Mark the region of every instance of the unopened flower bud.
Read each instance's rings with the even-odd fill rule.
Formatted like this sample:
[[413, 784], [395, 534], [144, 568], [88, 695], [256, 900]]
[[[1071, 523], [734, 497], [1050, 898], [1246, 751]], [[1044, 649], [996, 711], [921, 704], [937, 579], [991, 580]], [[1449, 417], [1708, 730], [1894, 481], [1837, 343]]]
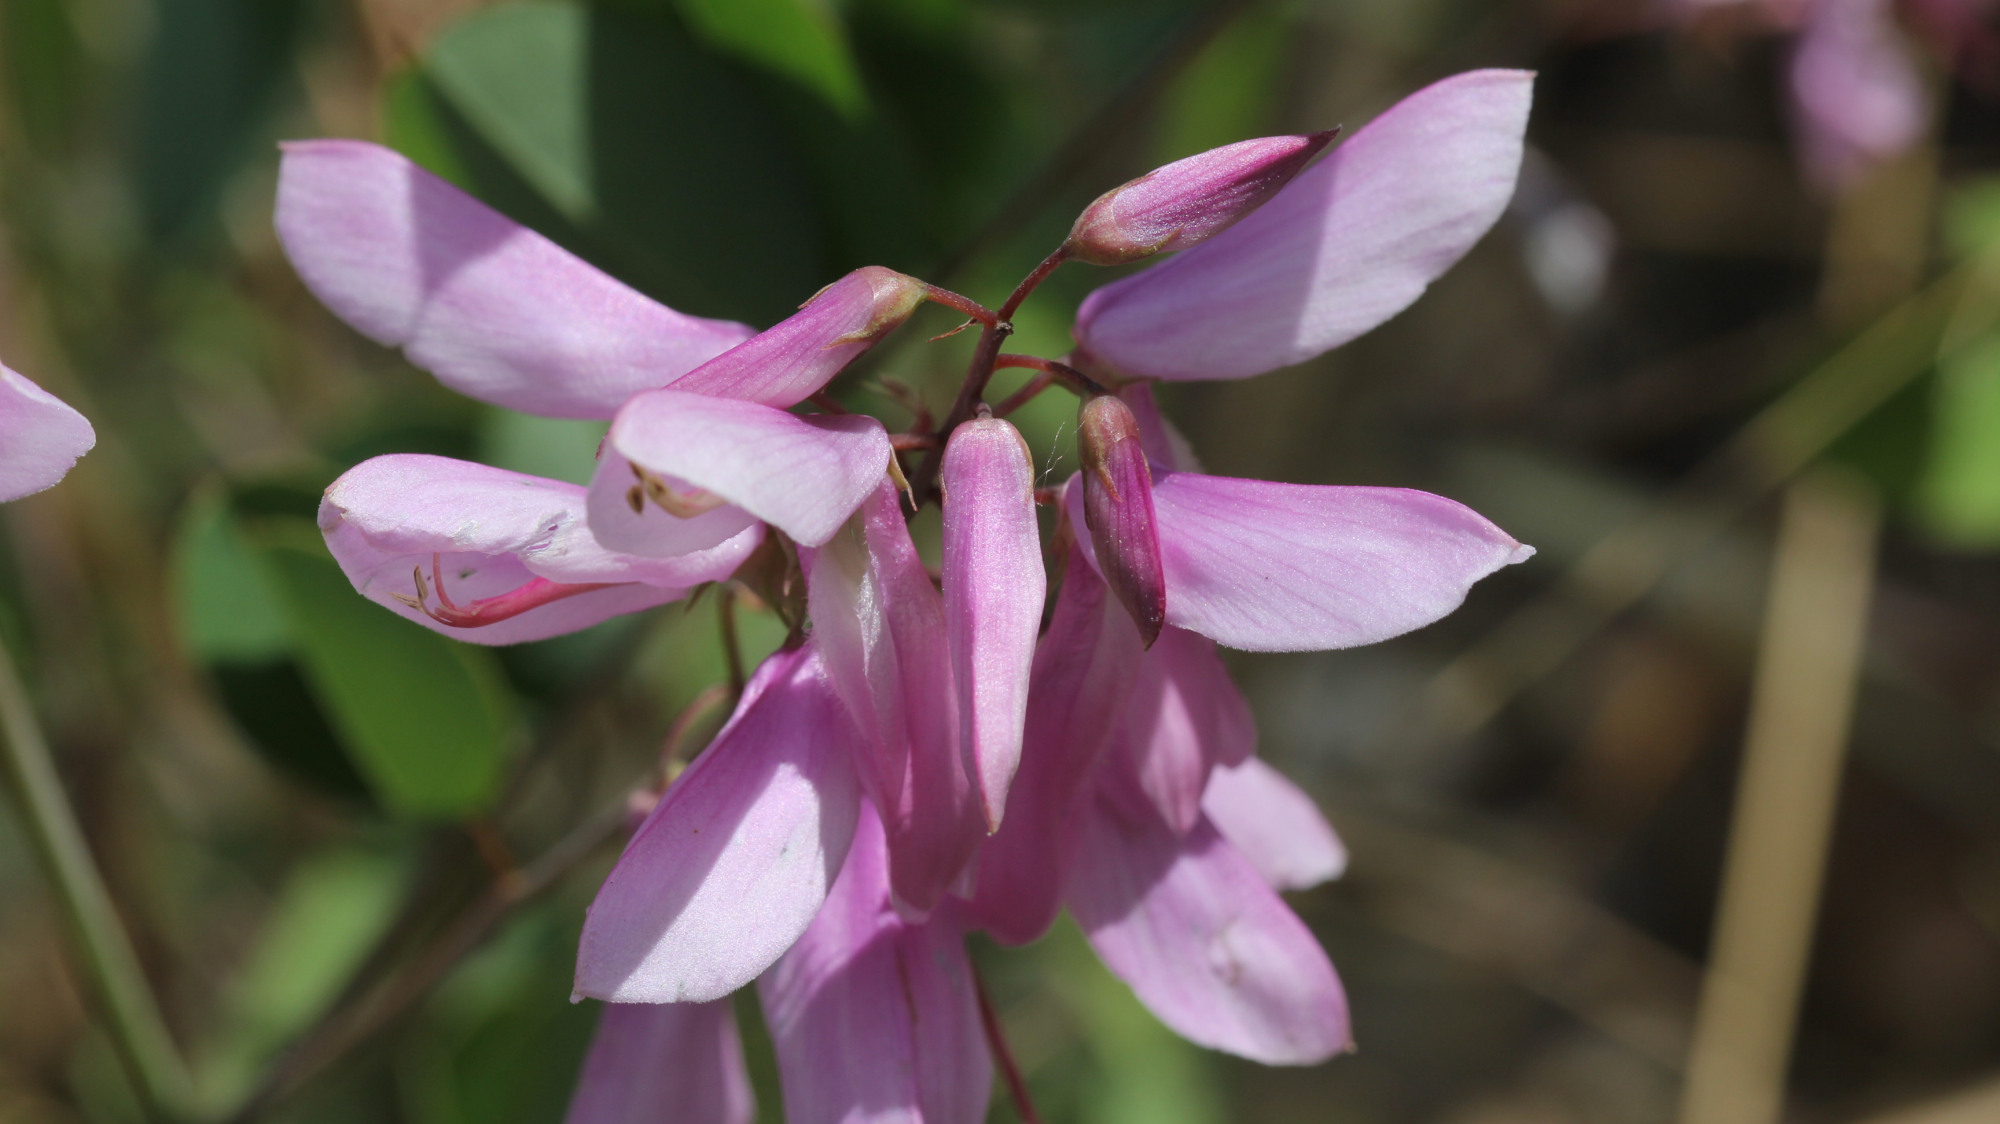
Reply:
[[794, 315], [725, 352], [669, 384], [675, 390], [747, 400], [782, 408], [801, 402], [826, 385], [844, 367], [909, 318], [928, 290], [923, 282], [883, 267], [867, 266], [853, 271], [817, 292]]
[[1337, 129], [1313, 134], [1253, 139], [1218, 148], [1169, 164], [1103, 194], [1079, 216], [1066, 244], [1070, 256], [1095, 265], [1121, 265], [1157, 254], [1185, 249], [1219, 233], [1257, 209], [1294, 178], [1339, 133]]
[[1098, 565], [1108, 585], [1136, 623], [1144, 644], [1149, 648], [1165, 623], [1165, 581], [1154, 510], [1151, 472], [1142, 446], [1138, 423], [1130, 408], [1115, 396], [1092, 397], [1083, 405], [1079, 420], [1079, 446], [1083, 480], [1085, 517]]

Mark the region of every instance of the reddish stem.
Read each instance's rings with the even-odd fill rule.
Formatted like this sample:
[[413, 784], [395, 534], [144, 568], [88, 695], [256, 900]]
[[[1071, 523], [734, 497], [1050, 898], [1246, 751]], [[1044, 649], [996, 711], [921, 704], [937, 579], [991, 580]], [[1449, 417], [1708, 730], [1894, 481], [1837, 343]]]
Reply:
[[931, 434], [911, 433], [890, 435], [891, 448], [897, 451], [909, 451], [934, 449], [940, 446], [941, 442], [937, 436]]
[[935, 303], [957, 310], [976, 322], [989, 327], [998, 323], [1005, 314], [998, 314], [975, 301], [958, 293], [925, 283], [925, 298]]
[[851, 413], [847, 408], [825, 391], [819, 391], [809, 396], [808, 400], [829, 414], [844, 415]]
[[1045, 371], [1038, 374], [1015, 393], [992, 408], [993, 416], [1005, 417], [1026, 404], [1055, 383], [1055, 375]]
[[1038, 370], [1061, 382], [1080, 395], [1091, 396], [1110, 394], [1110, 390], [1079, 370], [1061, 362], [1024, 354], [1001, 354], [996, 357], [995, 368], [1021, 368]]
[[991, 1052], [1009, 1090], [1022, 1124], [1041, 1124], [1041, 1120], [1034, 1106], [1024, 1079], [1008, 1045], [990, 996], [982, 980], [975, 970], [973, 978], [982, 1027]]

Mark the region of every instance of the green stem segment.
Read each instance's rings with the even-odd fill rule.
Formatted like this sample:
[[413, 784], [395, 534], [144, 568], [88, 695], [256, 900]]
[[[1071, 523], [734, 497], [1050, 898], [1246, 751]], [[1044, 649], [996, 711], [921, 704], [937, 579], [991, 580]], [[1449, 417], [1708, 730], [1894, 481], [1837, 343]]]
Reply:
[[136, 1092], [154, 1119], [177, 1121], [190, 1117], [192, 1083], [94, 862], [59, 779], [27, 693], [4, 645], [0, 645], [0, 770], [19, 801], [23, 829], [69, 923], [87, 976], [105, 1015], [107, 1027]]

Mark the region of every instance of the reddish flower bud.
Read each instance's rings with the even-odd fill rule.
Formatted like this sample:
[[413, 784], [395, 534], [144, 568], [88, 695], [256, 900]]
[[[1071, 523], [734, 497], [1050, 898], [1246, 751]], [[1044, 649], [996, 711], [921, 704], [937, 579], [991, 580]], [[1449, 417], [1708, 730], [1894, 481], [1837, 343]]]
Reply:
[[1313, 134], [1254, 139], [1227, 145], [1169, 164], [1103, 194], [1080, 215], [1066, 244], [1071, 257], [1096, 265], [1121, 265], [1159, 253], [1183, 250], [1219, 233], [1257, 209], [1294, 178], [1339, 133], [1337, 129]]
[[822, 388], [852, 361], [909, 318], [928, 290], [924, 283], [883, 267], [868, 266], [853, 271], [822, 289], [802, 305], [799, 312], [707, 362], [668, 385], [675, 390], [752, 401], [782, 409], [796, 404]]
[[1163, 627], [1165, 612], [1165, 581], [1154, 510], [1152, 476], [1141, 443], [1138, 423], [1130, 408], [1116, 396], [1091, 397], [1082, 407], [1079, 420], [1079, 447], [1083, 478], [1085, 518], [1098, 564], [1106, 582], [1137, 624], [1143, 643], [1149, 648]]

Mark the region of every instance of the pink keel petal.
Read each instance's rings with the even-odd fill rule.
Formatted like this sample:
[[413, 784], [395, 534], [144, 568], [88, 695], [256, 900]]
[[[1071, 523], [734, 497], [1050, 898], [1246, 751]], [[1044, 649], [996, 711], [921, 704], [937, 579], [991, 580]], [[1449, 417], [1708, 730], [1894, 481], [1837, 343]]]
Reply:
[[[640, 394], [620, 410], [607, 438], [607, 450], [591, 482], [590, 522], [593, 532], [607, 545], [634, 553], [663, 552], [661, 527], [698, 523], [721, 513], [717, 510], [686, 520], [641, 497], [637, 511], [630, 505], [636, 481], [631, 465], [704, 491], [782, 529], [801, 545], [816, 546], [826, 541], [882, 480], [891, 451], [881, 423], [861, 415], [799, 417], [759, 404], [667, 389]], [[689, 549], [686, 543], [675, 540], [674, 548]]]
[[79, 458], [95, 446], [94, 428], [81, 414], [20, 374], [0, 365], [0, 502], [11, 501], [50, 488], [63, 478]]
[[1254, 750], [1256, 734], [1250, 710], [1216, 655], [1214, 643], [1192, 632], [1169, 627], [1141, 660], [1139, 674], [1112, 742], [1128, 759], [1138, 791], [1177, 833], [1186, 833], [1200, 817], [1212, 767], [1242, 762]]
[[1346, 850], [1309, 795], [1261, 760], [1253, 757], [1233, 767], [1219, 767], [1213, 771], [1200, 807], [1218, 831], [1250, 861], [1269, 884], [1279, 890], [1304, 890], [1341, 876], [1347, 865]]
[[275, 218], [280, 240], [307, 287], [341, 318], [380, 343], [403, 348], [410, 360], [463, 394], [522, 411], [554, 417], [609, 418], [630, 395], [666, 383], [753, 335], [746, 325], [687, 316], [656, 303], [381, 146], [356, 141], [320, 140], [285, 144]]
[[846, 528], [809, 557], [809, 611], [814, 624], [814, 643], [823, 654], [830, 679], [864, 734], [862, 758], [870, 795], [887, 825], [891, 883], [900, 903], [915, 914], [934, 908], [973, 856], [984, 834], [985, 822], [958, 744], [960, 722], [949, 654], [945, 607], [911, 540], [895, 488], [885, 479]]
[[[761, 529], [752, 527], [706, 551], [670, 559], [642, 558], [606, 550], [590, 533], [584, 521], [585, 490], [575, 485], [435, 456], [404, 454], [374, 458], [348, 471], [326, 491], [318, 519], [332, 554], [359, 592], [403, 616], [452, 637], [484, 644], [516, 643], [574, 631], [616, 616], [677, 599], [691, 586], [728, 576], [761, 540]], [[538, 582], [571, 585], [618, 584], [554, 600], [484, 627], [458, 628], [443, 625], [405, 599], [420, 599], [436, 607], [439, 587], [459, 605], [523, 593]], [[435, 570], [443, 580], [420, 591], [411, 575], [419, 567], [428, 578]]]
[[596, 1033], [565, 1119], [565, 1124], [651, 1124], [668, 1119], [676, 1124], [749, 1124], [755, 1117], [754, 1099], [730, 1001], [719, 1000], [707, 1003], [607, 1005], [600, 1015]]
[[758, 986], [779, 1062], [789, 1124], [978, 1124], [986, 1118], [992, 1075], [961, 930], [949, 907], [920, 925], [902, 921], [889, 903], [883, 836], [872, 815], [864, 811], [847, 863], [817, 920]]
[[672, 786], [635, 836], [597, 894], [582, 931], [575, 987], [579, 994], [619, 1002], [700, 1002], [720, 998], [756, 977], [791, 946], [817, 913], [846, 855], [860, 800], [850, 762], [852, 732], [810, 645], [774, 655], [760, 667], [728, 727]]
[[981, 849], [970, 915], [1002, 944], [1023, 944], [1038, 938], [1054, 920], [1061, 907], [1063, 870], [1073, 841], [1073, 811], [1129, 692], [1142, 652], [1137, 631], [1096, 574], [1072, 554], [1048, 631], [1037, 648], [1032, 670], [1021, 765], [1010, 795], [1007, 818]]
[[1332, 649], [1375, 643], [1428, 624], [1455, 610], [1475, 581], [1534, 553], [1470, 509], [1442, 497], [1407, 489], [1297, 485], [1180, 473], [1161, 479], [1155, 490], [1167, 588], [1167, 622], [1236, 648], [1263, 652]]
[[1182, 839], [1155, 817], [1132, 821], [1100, 799], [1084, 816], [1083, 838], [1067, 888], [1070, 908], [1108, 968], [1126, 982], [1160, 1020], [1190, 1041], [1268, 1064], [1314, 1064], [1351, 1047], [1346, 999], [1330, 962], [1312, 935], [1249, 863], [1204, 820]]
[[1447, 78], [1403, 100], [1306, 171], [1255, 213], [1193, 250], [1092, 293], [1078, 313], [1076, 337], [1090, 354], [1129, 374], [1170, 379], [1241, 378], [1302, 362], [1374, 328], [1410, 305], [1494, 224], [1514, 191], [1532, 90], [1532, 74], [1488, 69]]
[[778, 408], [790, 407], [818, 391], [850, 362], [907, 319], [925, 294], [922, 283], [883, 267], [869, 266], [853, 271], [814, 295], [796, 314], [672, 382], [674, 390], [751, 401]]
[[1034, 468], [1027, 448], [1015, 427], [996, 418], [962, 424], [951, 436], [943, 462], [943, 589], [967, 769], [978, 783], [988, 830], [997, 830], [1020, 757], [1033, 658], [1047, 588], [1033, 498]]

